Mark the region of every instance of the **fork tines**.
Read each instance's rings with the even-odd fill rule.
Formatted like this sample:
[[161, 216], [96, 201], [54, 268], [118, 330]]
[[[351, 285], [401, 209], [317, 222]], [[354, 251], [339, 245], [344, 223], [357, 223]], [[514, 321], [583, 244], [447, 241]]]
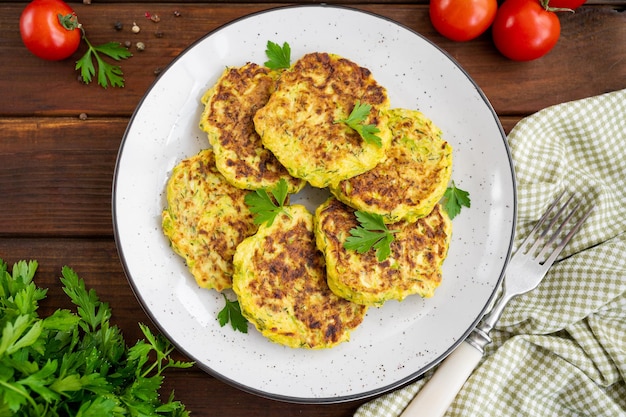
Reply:
[[[585, 211], [581, 217], [574, 223], [570, 224], [572, 219], [582, 204], [581, 202], [574, 203], [574, 207], [570, 211], [565, 210], [572, 204], [575, 196], [571, 195], [560, 207], [559, 203], [567, 192], [564, 191], [555, 199], [522, 243], [519, 249], [520, 253], [527, 253], [534, 256], [541, 264], [547, 263], [552, 264], [574, 235], [580, 228], [584, 222], [590, 215], [593, 210], [593, 206]], [[569, 224], [569, 229], [566, 234], [564, 231]]]

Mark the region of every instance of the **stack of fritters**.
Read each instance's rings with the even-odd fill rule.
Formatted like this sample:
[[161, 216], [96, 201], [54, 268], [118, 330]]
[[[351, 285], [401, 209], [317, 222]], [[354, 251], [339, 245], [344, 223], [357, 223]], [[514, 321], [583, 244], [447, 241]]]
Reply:
[[[450, 145], [442, 139], [440, 130], [420, 112], [406, 109], [391, 109], [389, 113], [389, 124], [393, 137], [387, 158], [373, 169], [365, 173], [343, 181], [329, 189], [345, 205], [333, 197], [317, 209], [315, 230], [318, 248], [324, 253], [327, 262], [328, 284], [334, 292], [356, 303], [378, 307], [390, 299], [403, 300], [407, 295], [418, 294], [424, 297], [431, 297], [441, 282], [442, 265], [446, 256], [451, 236], [452, 226], [447, 214], [438, 203], [445, 192], [452, 172], [452, 150]], [[350, 234], [350, 230], [358, 225], [354, 213], [356, 209], [381, 215], [390, 230], [398, 230], [391, 245], [391, 256], [386, 260], [379, 263], [373, 250], [362, 254], [344, 248], [343, 244]]]
[[[401, 300], [414, 293], [429, 298], [441, 281], [441, 271], [451, 237], [451, 221], [438, 203], [451, 177], [452, 149], [441, 137], [441, 131], [420, 112], [404, 109], [390, 109], [386, 89], [377, 83], [370, 71], [338, 55], [314, 52], [303, 56], [285, 71], [275, 71], [250, 63], [238, 68], [228, 68], [201, 100], [205, 107], [200, 124], [213, 148], [184, 161], [174, 169], [167, 188], [168, 207], [163, 211], [163, 228], [175, 251], [184, 257], [199, 286], [220, 290], [233, 286], [243, 314], [266, 338], [289, 347], [328, 348], [349, 339], [350, 332], [361, 323], [369, 306], [380, 306], [388, 300]], [[271, 189], [283, 178], [291, 194], [299, 192], [306, 182], [317, 188], [328, 187], [333, 195], [312, 214], [302, 205], [285, 206], [271, 225], [253, 225], [253, 216], [243, 201], [247, 190]], [[389, 258], [379, 263], [373, 250], [362, 254], [344, 247], [344, 242], [358, 224], [354, 212], [358, 210], [379, 214], [395, 233]], [[372, 107], [363, 123], [376, 127], [381, 146], [365, 140], [343, 121], [359, 101]]]

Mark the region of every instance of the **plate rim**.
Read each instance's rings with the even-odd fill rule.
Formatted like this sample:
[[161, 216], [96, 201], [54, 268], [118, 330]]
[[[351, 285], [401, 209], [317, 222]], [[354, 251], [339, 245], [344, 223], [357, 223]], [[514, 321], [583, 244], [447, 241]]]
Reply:
[[195, 363], [202, 371], [227, 384], [240, 390], [263, 398], [297, 404], [334, 404], [369, 399], [404, 387], [422, 378], [424, 374], [439, 364], [467, 338], [490, 307], [502, 283], [506, 269], [512, 253], [518, 216], [518, 207], [517, 184], [513, 159], [506, 135], [499, 118], [488, 98], [468, 72], [445, 50], [415, 30], [390, 18], [368, 10], [364, 10], [345, 5], [331, 5], [324, 3], [317, 4], [303, 4], [281, 5], [253, 12], [224, 23], [203, 35], [188, 45], [166, 66], [146, 90], [133, 112], [122, 137], [115, 163], [112, 185], [112, 197], [111, 201], [113, 232], [116, 248], [124, 273], [133, 292], [142, 309], [152, 322], [180, 353], [194, 361], [193, 355], [186, 349], [173, 339], [163, 325], [157, 320], [140, 293], [136, 282], [132, 279], [132, 275], [122, 248], [117, 211], [116, 193], [119, 176], [120, 163], [128, 137], [134, 121], [146, 99], [162, 78], [180, 59], [196, 46], [219, 31], [245, 20], [256, 16], [282, 10], [311, 8], [320, 9], [335, 9], [368, 15], [386, 21], [406, 30], [430, 44], [454, 64], [474, 87], [495, 121], [507, 156], [512, 185], [511, 224], [511, 237], [499, 276], [488, 299], [477, 316], [463, 334], [444, 352], [415, 372], [395, 382], [375, 389], [348, 395], [320, 397], [301, 397], [269, 393], [246, 385], [230, 378], [199, 361]]

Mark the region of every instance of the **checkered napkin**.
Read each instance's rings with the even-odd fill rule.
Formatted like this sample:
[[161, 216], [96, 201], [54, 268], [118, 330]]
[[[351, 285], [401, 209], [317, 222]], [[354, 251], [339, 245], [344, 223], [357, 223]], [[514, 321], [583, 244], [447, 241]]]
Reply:
[[[488, 346], [483, 359], [447, 411], [446, 416], [539, 416], [626, 416], [626, 89], [594, 97], [549, 107], [519, 122], [508, 136], [516, 171], [518, 188], [517, 246], [554, 197], [563, 189], [580, 192], [588, 204], [596, 204], [594, 212], [567, 247], [538, 288], [513, 300], [507, 307], [497, 326], [491, 333], [493, 343]], [[398, 416], [431, 375], [432, 370], [420, 381], [362, 405], [354, 417]]]

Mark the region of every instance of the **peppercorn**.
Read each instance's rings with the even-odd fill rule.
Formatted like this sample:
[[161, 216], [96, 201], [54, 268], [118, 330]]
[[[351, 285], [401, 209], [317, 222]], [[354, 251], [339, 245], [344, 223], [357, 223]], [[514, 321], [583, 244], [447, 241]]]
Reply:
[[175, 17], [180, 17], [181, 15], [181, 13], [177, 10], [176, 9], [173, 13]]
[[127, 49], [131, 47], [132, 45], [131, 41], [128, 40], [124, 42], [124, 45]]
[[88, 116], [85, 112], [79, 114], [79, 119], [82, 120], [87, 120]]
[[158, 30], [154, 32], [154, 34], [156, 38], [162, 38], [164, 34], [163, 33], [162, 31]]
[[114, 29], [117, 31], [121, 31], [123, 28], [123, 23], [119, 21], [116, 21], [114, 25]]

